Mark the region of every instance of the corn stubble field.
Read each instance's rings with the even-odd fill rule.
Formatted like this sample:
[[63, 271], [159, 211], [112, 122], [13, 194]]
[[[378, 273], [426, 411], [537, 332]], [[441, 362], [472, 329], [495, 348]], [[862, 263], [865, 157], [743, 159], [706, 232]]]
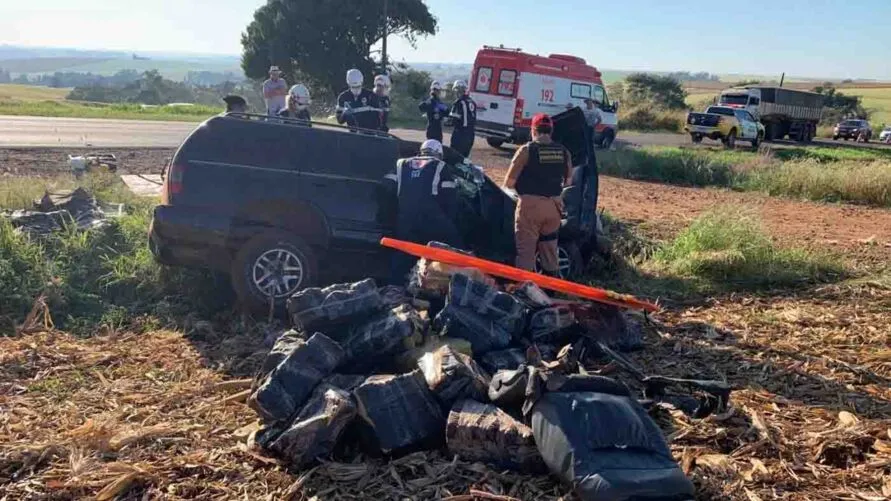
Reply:
[[[602, 153], [601, 199], [613, 254], [590, 264], [587, 281], [659, 301], [664, 309], [646, 323], [646, 348], [628, 355], [648, 372], [674, 376], [724, 379], [737, 387], [729, 413], [692, 421], [679, 412], [665, 411], [657, 419], [683, 469], [695, 480], [699, 499], [880, 500], [891, 496], [891, 276], [886, 264], [891, 251], [881, 240], [862, 248], [819, 246], [765, 225], [759, 208], [782, 196], [808, 200], [856, 200], [861, 206], [888, 207], [889, 161], [881, 152], [807, 148], [778, 152], [726, 152], [719, 149], [649, 148]], [[573, 499], [568, 489], [553, 479], [503, 472], [434, 450], [389, 461], [324, 462], [298, 473], [245, 447], [256, 416], [245, 404], [247, 388], [267, 351], [262, 342], [272, 327], [239, 315], [222, 279], [207, 273], [161, 267], [153, 262], [144, 241], [152, 202], [131, 197], [113, 175], [95, 174], [78, 181], [57, 173], [42, 178], [7, 176], [0, 180], [0, 206], [22, 209], [48, 185], [56, 189], [82, 184], [103, 201], [126, 203], [128, 213], [106, 229], [85, 233], [67, 231], [39, 240], [28, 239], [0, 221], [0, 370], [0, 497], [8, 499], [499, 499]], [[717, 203], [675, 224], [634, 216], [618, 202], [632, 190], [654, 198], [674, 185], [708, 193]], [[798, 201], [804, 219], [810, 210], [854, 214], [860, 207]], [[480, 157], [493, 179], [503, 177], [506, 157], [490, 151]], [[619, 376], [612, 365], [597, 364], [589, 369]], [[673, 209], [650, 200], [652, 214]], [[862, 184], [849, 179], [876, 175], [875, 180]]]

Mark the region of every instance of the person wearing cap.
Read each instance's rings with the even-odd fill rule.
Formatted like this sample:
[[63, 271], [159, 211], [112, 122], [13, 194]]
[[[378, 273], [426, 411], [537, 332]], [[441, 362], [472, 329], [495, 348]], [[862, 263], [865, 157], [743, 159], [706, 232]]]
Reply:
[[[428, 139], [421, 146], [418, 156], [398, 160], [395, 171], [386, 176], [387, 180], [394, 183], [397, 201], [396, 238], [422, 244], [437, 241], [459, 248], [463, 247], [463, 240], [453, 221], [457, 204], [456, 186], [454, 167], [447, 164], [443, 159], [443, 145], [435, 139]], [[412, 264], [412, 257], [396, 252], [393, 257], [393, 279], [402, 283]]]
[[558, 276], [557, 239], [562, 220], [562, 189], [570, 183], [572, 167], [571, 154], [561, 145], [553, 142], [551, 135], [553, 131], [553, 122], [547, 114], [536, 114], [532, 120], [532, 141], [519, 148], [513, 158], [503, 186], [516, 191], [519, 196], [515, 214], [516, 267], [533, 271], [538, 251], [544, 275]]
[[291, 87], [287, 99], [287, 107], [279, 112], [278, 116], [284, 118], [301, 119], [299, 120], [311, 121], [311, 116], [308, 108], [311, 101], [309, 90], [305, 85], [298, 83]]
[[237, 95], [228, 95], [222, 98], [226, 105], [225, 113], [247, 113], [247, 103], [245, 99], [241, 96]]
[[388, 122], [388, 118], [390, 110], [390, 99], [389, 94], [391, 86], [389, 76], [382, 74], [376, 76], [374, 80], [374, 85], [373, 92], [377, 97], [380, 110], [380, 131], [389, 132]]
[[467, 94], [467, 83], [462, 80], [457, 80], [453, 86], [457, 97], [456, 101], [452, 104], [449, 116], [451, 122], [454, 127], [451, 137], [450, 146], [466, 158], [470, 158], [470, 154], [475, 138], [476, 104]]
[[278, 66], [272, 65], [269, 70], [269, 77], [263, 84], [263, 92], [268, 116], [276, 116], [280, 111], [286, 107], [286, 97], [288, 94], [288, 87], [287, 83], [281, 76], [281, 71]]
[[336, 116], [338, 123], [350, 126], [352, 130], [359, 129], [380, 130], [381, 112], [378, 97], [368, 89], [364, 88], [364, 76], [359, 69], [349, 69], [346, 75], [346, 82], [349, 87], [338, 96], [336, 111]]
[[426, 139], [435, 139], [441, 143], [443, 139], [442, 123], [449, 109], [441, 100], [440, 95], [442, 87], [439, 81], [432, 81], [430, 88], [430, 97], [419, 104], [419, 110], [425, 114], [427, 119], [426, 134]]

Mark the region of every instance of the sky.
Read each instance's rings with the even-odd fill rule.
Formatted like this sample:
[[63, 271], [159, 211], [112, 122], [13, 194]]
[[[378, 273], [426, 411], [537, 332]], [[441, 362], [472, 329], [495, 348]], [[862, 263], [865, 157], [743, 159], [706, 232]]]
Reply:
[[[707, 71], [720, 74], [764, 75], [845, 78], [869, 78], [891, 80], [891, 0], [808, 0], [800, 2], [707, 2], [687, 0], [626, 0], [619, 2], [596, 2], [589, 0], [427, 0], [427, 4], [439, 23], [438, 35], [421, 40], [415, 49], [401, 39], [390, 40], [390, 52], [393, 59], [410, 62], [472, 62], [477, 49], [485, 44], [510, 46], [541, 54], [557, 52], [580, 56], [601, 69], [669, 71]], [[39, 0], [29, 2], [2, 0], [0, 4], [0, 44], [142, 51], [240, 54], [240, 35], [263, 0], [162, 0], [123, 2], [119, 0]]]

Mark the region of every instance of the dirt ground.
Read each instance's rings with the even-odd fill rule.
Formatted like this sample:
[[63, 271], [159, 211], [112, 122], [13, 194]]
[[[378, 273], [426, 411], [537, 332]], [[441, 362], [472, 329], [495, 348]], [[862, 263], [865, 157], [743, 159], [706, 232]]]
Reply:
[[173, 156], [175, 150], [168, 148], [117, 148], [105, 149], [83, 148], [17, 148], [15, 149], [0, 149], [0, 175], [46, 177], [68, 172], [68, 156], [86, 155], [104, 153], [114, 154], [118, 160], [118, 168], [120, 173], [139, 174], [159, 174], [169, 158]]

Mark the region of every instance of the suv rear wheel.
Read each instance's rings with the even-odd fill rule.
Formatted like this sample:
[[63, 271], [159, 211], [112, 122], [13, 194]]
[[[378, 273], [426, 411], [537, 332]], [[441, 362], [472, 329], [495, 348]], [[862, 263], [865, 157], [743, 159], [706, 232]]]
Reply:
[[613, 131], [608, 129], [604, 133], [600, 141], [600, 147], [603, 149], [609, 149], [613, 142], [615, 137]]
[[232, 266], [231, 275], [233, 285], [240, 302], [250, 310], [260, 312], [269, 312], [271, 297], [276, 311], [281, 311], [289, 297], [300, 290], [313, 285], [317, 275], [317, 263], [309, 247], [299, 239], [287, 233], [263, 233], [253, 238], [238, 252]]

